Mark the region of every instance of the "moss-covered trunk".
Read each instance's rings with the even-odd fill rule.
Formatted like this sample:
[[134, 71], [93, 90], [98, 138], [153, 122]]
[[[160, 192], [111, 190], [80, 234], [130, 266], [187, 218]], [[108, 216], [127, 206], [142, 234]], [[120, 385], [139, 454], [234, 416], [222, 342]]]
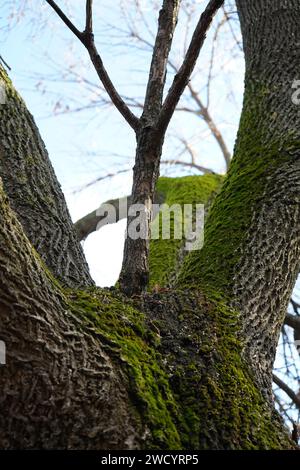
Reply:
[[[289, 84], [293, 74], [290, 62], [298, 57], [293, 47], [299, 39], [299, 8], [294, 1], [286, 1], [279, 13], [281, 1], [237, 1], [242, 24], [247, 64], [245, 103], [233, 162], [228, 176], [210, 212], [204, 248], [189, 255], [179, 274], [176, 287], [128, 299], [116, 289], [65, 290], [54, 281], [27, 239], [1, 188], [0, 195], [0, 338], [7, 346], [7, 364], [0, 369], [0, 448], [124, 448], [285, 449], [294, 447], [274, 410], [271, 398], [270, 375], [278, 334], [298, 266], [300, 243], [299, 230], [299, 130], [296, 124], [298, 110], [290, 101]], [[208, 182], [206, 177], [193, 181], [198, 186], [199, 203], [208, 201]], [[156, 245], [150, 262], [155, 266], [155, 255], [162, 256]], [[19, 136], [10, 134], [10, 145], [15, 145]], [[212, 176], [211, 189], [216, 190], [218, 180]], [[162, 190], [172, 191], [165, 182], [161, 181]], [[160, 283], [166, 279], [158, 268]], [[287, 68], [280, 69], [279, 58]]]
[[292, 87], [300, 57], [298, 45], [300, 40], [300, 5], [298, 1], [260, 0], [245, 1], [238, 0], [237, 5], [242, 27], [246, 65], [244, 105], [233, 160], [225, 184], [212, 209], [206, 228], [205, 248], [201, 251], [195, 252], [187, 259], [180, 277], [181, 282], [201, 286], [206, 290], [216, 292], [239, 312], [240, 331], [239, 336], [243, 345], [243, 356], [248, 362], [265, 394], [271, 396], [271, 373], [279, 334], [293, 286], [299, 271], [300, 259], [300, 130], [299, 126], [300, 108], [293, 103], [292, 95], [295, 91]]

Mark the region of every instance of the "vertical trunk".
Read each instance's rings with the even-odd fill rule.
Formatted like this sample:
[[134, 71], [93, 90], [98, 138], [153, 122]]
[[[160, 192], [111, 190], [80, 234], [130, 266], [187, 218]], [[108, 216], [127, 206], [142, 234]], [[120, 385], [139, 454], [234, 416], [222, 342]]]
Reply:
[[271, 395], [272, 368], [279, 334], [293, 286], [300, 267], [300, 197], [300, 132], [299, 128], [300, 108], [292, 103], [292, 86], [300, 58], [298, 45], [300, 41], [300, 5], [298, 1], [260, 0], [237, 0], [237, 6], [241, 21], [246, 62], [245, 97], [234, 157], [224, 186], [213, 207], [206, 227], [205, 244], [203, 251], [192, 253], [187, 260], [181, 276], [182, 281], [200, 283], [205, 289], [217, 291], [240, 312], [241, 336], [243, 342], [243, 353], [261, 387], [267, 395]]
[[69, 286], [92, 285], [92, 281], [82, 248], [76, 236], [61, 188], [55, 175], [46, 150], [33, 118], [26, 108], [25, 104], [13, 87], [4, 69], [0, 65], [0, 78], [6, 90], [6, 103], [0, 106], [0, 175], [3, 181], [5, 190], [8, 196], [12, 207], [17, 214], [29, 239], [53, 274], [65, 284]]
[[[286, 449], [294, 447], [270, 403], [270, 373], [277, 338], [289, 293], [299, 265], [300, 237], [299, 190], [300, 186], [298, 108], [291, 104], [289, 83], [300, 52], [293, 47], [300, 41], [300, 6], [288, 0], [278, 15], [280, 2], [268, 0], [238, 1], [244, 38], [247, 68], [245, 101], [234, 158], [228, 177], [210, 212], [204, 249], [189, 256], [181, 273], [178, 292], [173, 290], [144, 296], [140, 302], [126, 299], [120, 294], [93, 289], [66, 294], [54, 285], [25, 235], [0, 186], [0, 339], [6, 342], [7, 364], [1, 368], [0, 385], [2, 392], [0, 403], [0, 446], [6, 448], [134, 448], [143, 446], [165, 449]], [[141, 183], [136, 177], [134, 188], [135, 202], [146, 204], [153, 196], [153, 182], [158, 172], [156, 164], [162, 143], [150, 128], [139, 133], [136, 165], [145, 173]], [[19, 135], [8, 130], [10, 139], [5, 148], [17, 146]]]
[[0, 186], [0, 261], [1, 271], [0, 294], [0, 339], [6, 343], [7, 356], [5, 365], [1, 367], [0, 381], [1, 395], [0, 448], [43, 449], [133, 449], [142, 447], [150, 449], [284, 449], [293, 447], [281, 424], [261, 395], [240, 355], [240, 346], [235, 336], [237, 324], [234, 311], [222, 308], [195, 291], [170, 292], [161, 297], [156, 294], [143, 298], [143, 310], [150, 319], [147, 325], [144, 314], [118, 294], [114, 297], [110, 292], [92, 289], [65, 296], [52, 282], [32, 249]]
[[7, 356], [5, 365], [1, 365], [0, 374], [1, 399], [0, 404], [0, 448], [78, 449], [133, 448], [140, 445], [139, 424], [133, 413], [127, 390], [127, 382], [122, 372], [107, 353], [107, 343], [81, 312], [80, 306], [73, 309], [71, 304], [61, 291], [52, 283], [26, 237], [20, 224], [12, 211], [0, 185], [0, 335], [1, 341], [5, 341]]
[[151, 127], [144, 127], [139, 130], [137, 137], [137, 144], [136, 157], [133, 176], [133, 184], [131, 200], [131, 210], [135, 210], [133, 205], [136, 205], [137, 214], [140, 221], [139, 234], [139, 238], [135, 239], [132, 235], [133, 224], [136, 217], [134, 214], [129, 212], [127, 224], [127, 231], [124, 250], [124, 255], [122, 269], [120, 277], [120, 284], [122, 291], [129, 295], [139, 293], [145, 290], [149, 281], [149, 264], [150, 228], [152, 213], [152, 208], [154, 197], [156, 183], [159, 176], [159, 165], [163, 142], [163, 139], [156, 129]]
[[146, 289], [149, 279], [149, 258], [150, 226], [155, 187], [159, 174], [160, 159], [166, 128], [162, 129], [158, 122], [162, 108], [163, 94], [166, 76], [168, 58], [177, 21], [181, 0], [163, 0], [158, 19], [158, 27], [153, 50], [145, 99], [143, 113], [139, 121], [139, 127], [137, 131], [137, 142], [136, 157], [133, 176], [132, 203], [140, 205], [140, 236], [137, 240], [133, 238], [130, 232], [134, 218], [129, 214], [127, 225], [127, 235], [125, 244], [122, 268], [120, 278], [120, 287], [127, 295], [138, 294]]

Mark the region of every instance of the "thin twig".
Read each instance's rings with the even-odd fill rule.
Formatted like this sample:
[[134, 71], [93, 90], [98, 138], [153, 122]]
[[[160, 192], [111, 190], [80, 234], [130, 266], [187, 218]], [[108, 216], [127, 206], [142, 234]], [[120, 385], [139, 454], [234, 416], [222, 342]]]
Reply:
[[225, 0], [210, 0], [205, 10], [200, 17], [200, 18], [193, 35], [185, 57], [181, 66], [173, 81], [163, 105], [158, 122], [158, 128], [163, 132], [165, 132], [181, 96], [188, 82], [193, 71], [205, 39], [207, 32], [214, 17], [218, 10], [223, 4]]
[[86, 29], [84, 32], [80, 32], [58, 6], [53, 0], [45, 0], [54, 10], [66, 25], [82, 43], [86, 48], [99, 78], [113, 103], [129, 124], [136, 132], [139, 128], [139, 120], [130, 110], [115, 88], [104, 66], [103, 62], [94, 42], [94, 37], [92, 27], [92, 0], [87, 0], [86, 9]]
[[121, 169], [123, 170], [119, 170], [113, 173], [107, 173], [106, 175], [102, 176], [100, 176], [86, 184], [79, 188], [73, 191], [73, 195], [74, 194], [78, 193], [94, 185], [99, 182], [113, 177], [131, 171], [131, 169]]
[[216, 173], [212, 170], [201, 166], [192, 162], [187, 162], [180, 160], [174, 159], [170, 159], [172, 160], [163, 160], [162, 159], [161, 164], [170, 165], [176, 165], [183, 166], [196, 169], [197, 170], [205, 174], [214, 174]]
[[56, 3], [55, 1], [51, 0], [46, 0], [46, 1], [53, 9], [65, 24], [82, 43], [83, 37], [83, 33], [79, 31], [66, 15], [64, 13]]

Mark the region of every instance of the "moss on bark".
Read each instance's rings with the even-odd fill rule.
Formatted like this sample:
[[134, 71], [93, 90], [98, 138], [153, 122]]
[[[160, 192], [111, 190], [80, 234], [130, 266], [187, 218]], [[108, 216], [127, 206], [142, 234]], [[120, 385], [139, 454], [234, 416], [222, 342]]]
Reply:
[[[204, 204], [206, 211], [219, 190], [223, 181], [223, 177], [219, 175], [205, 175], [203, 176], [190, 176], [173, 178], [163, 177], [159, 178], [156, 191], [164, 202], [169, 208], [174, 205], [179, 205], [183, 208], [183, 204], [192, 204], [194, 209], [197, 204]], [[153, 221], [153, 229], [155, 228], [159, 235], [159, 239], [152, 239], [150, 245], [150, 288], [156, 286], [162, 287], [174, 282], [181, 262], [186, 253], [184, 249], [185, 239], [174, 239], [174, 213], [170, 213], [170, 239], [162, 239], [162, 211], [167, 211], [163, 208]], [[179, 230], [184, 236], [184, 219], [182, 216], [182, 222]]]
[[283, 449], [294, 447], [277, 415], [261, 394], [247, 366], [241, 356], [241, 345], [237, 339], [238, 325], [238, 314], [219, 300], [211, 300], [195, 291], [171, 291], [161, 294], [148, 294], [130, 301], [116, 290], [91, 289], [87, 291], [68, 292], [70, 307], [75, 314], [85, 319], [86, 325], [99, 335], [103, 346], [118, 368], [125, 372], [131, 403], [141, 422], [146, 426], [144, 447], [154, 449]]

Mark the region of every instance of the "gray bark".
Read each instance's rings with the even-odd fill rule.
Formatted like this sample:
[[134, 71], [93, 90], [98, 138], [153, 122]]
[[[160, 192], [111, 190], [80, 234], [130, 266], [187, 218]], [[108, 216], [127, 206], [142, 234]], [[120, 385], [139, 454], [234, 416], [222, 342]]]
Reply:
[[67, 286], [85, 286], [93, 284], [81, 245], [73, 228], [73, 224], [66, 205], [65, 199], [52, 167], [45, 147], [32, 116], [27, 109], [23, 101], [13, 88], [3, 68], [0, 65], [0, 77], [6, 89], [6, 103], [0, 106], [0, 175], [4, 184], [5, 191], [9, 198], [12, 207], [18, 216], [29, 239], [53, 274]]

